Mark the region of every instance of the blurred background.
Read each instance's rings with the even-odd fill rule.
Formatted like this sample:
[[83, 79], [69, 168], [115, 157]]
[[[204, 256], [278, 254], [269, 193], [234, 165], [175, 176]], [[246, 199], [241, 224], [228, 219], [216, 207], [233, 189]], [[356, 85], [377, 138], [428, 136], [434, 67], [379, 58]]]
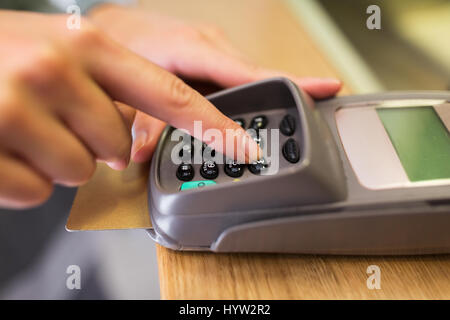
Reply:
[[[318, 0], [318, 5], [328, 20], [325, 24], [329, 23], [342, 34], [342, 40], [349, 49], [354, 51], [367, 66], [368, 71], [372, 73], [372, 77], [386, 90], [448, 90], [450, 86], [450, 0], [402, 0], [398, 1], [374, 0], [360, 0], [356, 1], [346, 0], [337, 1], [329, 0]], [[382, 29], [376, 31], [359, 27], [365, 23], [367, 16], [362, 14], [368, 6], [373, 4], [378, 5], [381, 10]], [[310, 1], [295, 1], [290, 1], [294, 7]], [[347, 75], [354, 81], [358, 81], [358, 75]], [[345, 74], [350, 73], [345, 70], [340, 71]]]
[[[346, 83], [341, 94], [374, 92], [386, 90], [450, 90], [450, 0], [339, 0], [151, 0], [140, 0], [142, 10], [158, 11], [187, 21], [212, 23], [222, 28], [234, 45], [257, 64], [287, 71], [303, 76], [338, 76]], [[127, 299], [156, 299], [160, 297], [155, 246], [143, 230], [67, 233], [64, 227], [76, 190], [59, 187], [49, 202], [40, 208], [19, 212], [0, 210], [0, 299], [89, 299], [98, 298]], [[46, 11], [59, 11], [74, 1], [52, 1], [0, 0], [0, 8], [10, 7]], [[66, 270], [69, 265], [78, 265], [81, 270], [81, 290], [68, 290], [66, 286]], [[381, 30], [368, 30], [366, 8], [374, 3], [381, 8]], [[314, 57], [314, 63], [304, 63]]]

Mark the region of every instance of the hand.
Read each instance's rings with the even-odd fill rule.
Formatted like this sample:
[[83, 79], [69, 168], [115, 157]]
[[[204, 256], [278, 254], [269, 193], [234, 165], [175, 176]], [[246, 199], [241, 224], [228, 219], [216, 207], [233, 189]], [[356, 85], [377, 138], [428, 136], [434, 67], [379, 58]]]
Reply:
[[[66, 28], [66, 16], [0, 11], [0, 207], [23, 208], [39, 204], [46, 200], [50, 194], [54, 183], [72, 186], [80, 185], [88, 180], [94, 171], [96, 160], [108, 162], [111, 167], [121, 169], [126, 167], [130, 159], [131, 137], [128, 125], [135, 112], [130, 106], [177, 127], [191, 131], [194, 120], [202, 120], [204, 129], [217, 128], [224, 132], [228, 128], [238, 130], [240, 141], [253, 142], [239, 126], [222, 114], [198, 93], [172, 74], [126, 49], [112, 40], [87, 20], [82, 20], [80, 30], [70, 30]], [[255, 148], [254, 143], [246, 151]]]
[[[315, 98], [323, 98], [335, 95], [341, 87], [341, 82], [335, 79], [303, 78], [273, 70], [268, 70], [254, 65], [245, 59], [229, 42], [221, 30], [208, 25], [193, 26], [168, 17], [145, 11], [108, 4], [95, 8], [90, 15], [90, 19], [116, 41], [142, 56], [175, 74], [188, 78], [211, 81], [223, 87], [230, 87], [270, 77], [283, 76], [290, 78], [301, 88]], [[135, 162], [145, 162], [150, 158], [164, 124], [149, 116], [138, 112], [134, 125], [134, 139], [132, 157]]]

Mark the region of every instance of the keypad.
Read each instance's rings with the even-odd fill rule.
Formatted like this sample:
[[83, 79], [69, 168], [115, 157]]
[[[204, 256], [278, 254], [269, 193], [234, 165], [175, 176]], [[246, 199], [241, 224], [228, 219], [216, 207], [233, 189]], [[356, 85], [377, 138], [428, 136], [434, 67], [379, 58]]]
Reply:
[[[194, 143], [183, 146], [179, 153], [180, 158], [183, 162], [177, 169], [176, 175], [179, 180], [184, 181], [180, 190], [203, 187], [205, 185], [212, 185], [217, 183], [214, 180], [218, 178], [221, 169], [219, 167], [223, 166], [223, 171], [229, 179], [234, 179], [241, 178], [247, 170], [252, 174], [256, 175], [260, 175], [262, 171], [268, 168], [270, 164], [264, 158], [250, 164], [240, 164], [233, 160], [229, 160], [224, 164], [218, 164], [214, 161], [215, 151], [205, 143], [202, 144], [202, 150], [203, 162], [200, 167], [200, 176], [208, 180], [190, 181], [194, 178], [196, 169], [186, 160], [193, 158], [194, 150]], [[281, 145], [280, 150], [283, 157], [289, 164], [294, 164], [300, 161], [301, 155], [301, 150], [297, 141], [292, 137], [295, 133], [297, 124], [295, 117], [289, 114], [284, 114], [280, 120], [275, 120], [274, 126], [278, 125], [281, 133], [280, 138]], [[265, 115], [261, 114], [252, 118], [249, 125], [249, 129], [254, 129], [252, 138], [263, 148], [264, 145], [258, 130], [267, 128], [270, 119]], [[244, 118], [235, 118], [234, 121], [245, 129], [246, 122]]]

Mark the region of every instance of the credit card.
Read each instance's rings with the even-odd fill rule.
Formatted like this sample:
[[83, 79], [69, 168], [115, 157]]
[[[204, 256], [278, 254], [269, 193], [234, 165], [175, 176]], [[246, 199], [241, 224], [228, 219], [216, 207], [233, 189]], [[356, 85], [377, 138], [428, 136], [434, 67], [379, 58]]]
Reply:
[[68, 219], [66, 225], [68, 231], [108, 230], [131, 229], [146, 229], [151, 228], [151, 222], [148, 210], [147, 189], [147, 182], [149, 170], [149, 164], [132, 164], [124, 171], [115, 171], [103, 163], [99, 163], [96, 171], [92, 179], [85, 185], [79, 188], [77, 193]]

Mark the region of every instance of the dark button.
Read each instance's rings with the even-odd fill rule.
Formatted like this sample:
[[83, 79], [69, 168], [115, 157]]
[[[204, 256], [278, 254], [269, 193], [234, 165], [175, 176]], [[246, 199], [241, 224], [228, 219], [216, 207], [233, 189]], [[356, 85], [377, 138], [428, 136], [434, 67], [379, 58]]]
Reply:
[[213, 161], [211, 160], [206, 160], [202, 165], [200, 169], [200, 174], [206, 179], [216, 179], [219, 173], [218, 165]]
[[225, 164], [224, 169], [225, 173], [229, 176], [235, 178], [241, 177], [243, 175], [244, 169], [244, 165], [240, 164], [239, 164], [234, 160], [232, 160]]
[[207, 158], [204, 156], [208, 156], [209, 158], [209, 154], [211, 157], [215, 157], [215, 150], [213, 149], [205, 143], [203, 143], [202, 146], [202, 157], [205, 158]]
[[191, 164], [187, 164], [183, 163], [178, 167], [176, 174], [177, 178], [180, 180], [185, 181], [189, 181], [193, 179], [194, 175], [194, 169], [192, 165]]
[[260, 174], [262, 170], [268, 167], [268, 165], [267, 161], [263, 158], [260, 159], [248, 165], [249, 171], [253, 173], [254, 174]]
[[245, 120], [241, 118], [237, 118], [237, 119], [232, 120], [237, 123], [237, 124], [243, 128], [245, 128]]
[[294, 117], [288, 114], [289, 115], [284, 116], [281, 122], [279, 127], [281, 132], [285, 135], [288, 136], [290, 136], [294, 134], [296, 128], [295, 119]]
[[191, 144], [187, 144], [183, 145], [179, 152], [179, 157], [184, 159], [186, 160], [192, 158], [192, 156], [194, 148], [193, 143]]
[[249, 134], [256, 143], [262, 148], [264, 147], [264, 145], [262, 137], [259, 133], [259, 131], [255, 130], [249, 130], [248, 132]]
[[287, 140], [283, 146], [282, 151], [283, 155], [288, 162], [294, 163], [298, 162], [300, 158], [300, 151], [299, 147], [297, 143], [294, 139], [291, 138]]
[[250, 128], [255, 130], [257, 131], [260, 129], [264, 129], [267, 125], [268, 121], [266, 116], [262, 115], [260, 115], [253, 118], [250, 125]]

